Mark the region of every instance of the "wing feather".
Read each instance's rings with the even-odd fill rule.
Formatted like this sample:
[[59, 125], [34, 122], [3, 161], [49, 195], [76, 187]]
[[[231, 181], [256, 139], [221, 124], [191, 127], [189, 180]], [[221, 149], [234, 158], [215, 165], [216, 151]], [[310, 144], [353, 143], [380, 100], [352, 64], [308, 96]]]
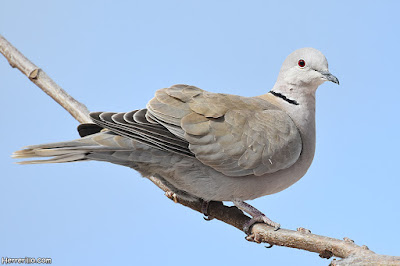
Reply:
[[256, 97], [243, 97], [232, 95], [207, 92], [193, 86], [183, 85], [176, 85], [169, 88], [159, 90], [154, 98], [147, 104], [149, 116], [156, 121], [162, 124], [172, 133], [188, 141], [190, 151], [194, 153], [195, 157], [203, 163], [229, 176], [258, 175], [275, 172], [289, 167], [295, 163], [300, 155], [302, 147], [302, 143], [299, 131], [290, 117], [271, 103]]
[[[204, 164], [228, 176], [262, 175], [278, 171], [289, 167], [295, 163], [299, 157], [302, 149], [302, 142], [300, 134], [292, 119], [284, 112], [272, 104], [260, 98], [254, 97], [244, 97], [233, 95], [207, 92], [193, 86], [183, 85], [177, 85], [163, 89], [157, 91], [154, 98], [147, 105], [147, 109], [136, 110], [126, 113], [91, 113], [91, 117], [95, 123], [119, 135], [132, 139], [132, 138], [160, 150], [166, 150], [188, 156], [194, 156]], [[120, 144], [124, 145], [123, 137]]]

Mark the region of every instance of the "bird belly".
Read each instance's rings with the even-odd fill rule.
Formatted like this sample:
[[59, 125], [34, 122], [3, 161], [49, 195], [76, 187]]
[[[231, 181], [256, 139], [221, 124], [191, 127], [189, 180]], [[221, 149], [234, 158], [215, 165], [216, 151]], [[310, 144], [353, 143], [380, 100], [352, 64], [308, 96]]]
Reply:
[[[172, 190], [176, 189], [205, 200], [224, 201], [230, 201], [234, 199], [249, 200], [279, 192], [287, 188], [299, 180], [307, 171], [312, 162], [301, 156], [297, 162], [287, 169], [282, 170], [261, 176], [250, 175], [240, 177], [236, 177], [227, 176], [200, 162], [197, 159], [178, 155], [166, 157], [163, 163], [155, 165], [152, 171], [153, 175], [157, 175], [166, 180], [169, 184], [173, 186]], [[170, 160], [175, 161], [172, 165]]]

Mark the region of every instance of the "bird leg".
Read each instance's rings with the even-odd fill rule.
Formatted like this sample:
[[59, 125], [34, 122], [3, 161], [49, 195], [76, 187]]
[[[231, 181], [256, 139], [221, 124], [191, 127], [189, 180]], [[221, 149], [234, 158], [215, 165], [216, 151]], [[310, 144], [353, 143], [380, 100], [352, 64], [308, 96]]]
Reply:
[[257, 209], [249, 204], [241, 200], [233, 200], [234, 205], [241, 210], [251, 215], [252, 217], [249, 221], [245, 223], [243, 227], [243, 231], [247, 234], [251, 233], [250, 232], [250, 227], [254, 224], [258, 222], [267, 224], [268, 225], [274, 227], [274, 230], [278, 230], [280, 228], [280, 224], [272, 221], [261, 212]]
[[201, 208], [201, 212], [202, 212], [204, 216], [203, 218], [207, 221], [211, 221], [209, 220], [215, 219], [213, 217], [209, 216], [208, 211], [209, 206], [210, 202], [210, 201], [203, 200]]

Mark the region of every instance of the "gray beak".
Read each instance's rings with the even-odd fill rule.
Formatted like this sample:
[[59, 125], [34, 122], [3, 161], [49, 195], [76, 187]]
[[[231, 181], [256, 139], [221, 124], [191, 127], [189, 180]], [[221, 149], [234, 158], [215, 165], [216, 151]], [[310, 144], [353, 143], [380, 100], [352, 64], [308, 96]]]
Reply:
[[330, 81], [339, 85], [339, 81], [337, 77], [333, 75], [329, 72], [325, 71], [320, 71], [320, 72], [327, 81]]

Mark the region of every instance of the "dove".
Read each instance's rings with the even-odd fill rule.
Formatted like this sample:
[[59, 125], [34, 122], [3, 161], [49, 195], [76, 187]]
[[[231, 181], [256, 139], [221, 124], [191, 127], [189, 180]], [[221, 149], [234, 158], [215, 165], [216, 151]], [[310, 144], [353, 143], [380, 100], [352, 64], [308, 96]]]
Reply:
[[180, 84], [158, 90], [144, 108], [124, 113], [106, 112], [90, 112], [91, 124], [81, 124], [78, 128], [81, 138], [69, 141], [28, 146], [21, 150], [13, 153], [13, 158], [51, 157], [47, 159], [17, 162], [21, 164], [60, 163], [95, 160], [108, 162], [132, 168], [145, 177], [157, 177], [176, 197], [191, 201], [203, 200], [203, 213], [207, 216], [208, 202], [213, 201], [229, 201], [252, 217], [243, 229], [246, 233], [255, 222], [265, 223], [277, 229], [281, 226], [273, 221], [260, 211], [244, 201], [279, 192], [292, 185], [305, 175], [314, 158], [316, 136], [315, 115], [315, 96], [317, 88], [327, 80], [339, 85], [339, 80], [329, 72], [327, 59], [321, 52], [313, 48], [302, 48], [291, 53], [284, 61], [275, 84], [269, 92], [260, 96], [248, 97], [219, 93], [212, 93], [193, 86]]

